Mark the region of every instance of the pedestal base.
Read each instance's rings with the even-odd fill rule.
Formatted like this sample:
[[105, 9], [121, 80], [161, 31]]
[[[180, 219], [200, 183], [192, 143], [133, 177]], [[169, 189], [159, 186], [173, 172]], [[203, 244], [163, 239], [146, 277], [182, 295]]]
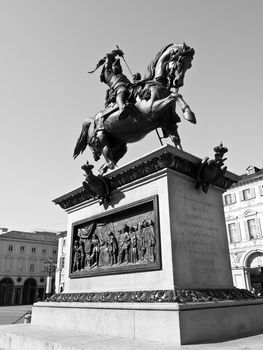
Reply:
[[158, 342], [169, 345], [191, 344], [221, 341], [252, 335], [263, 331], [263, 322], [262, 318], [263, 308], [263, 299], [254, 300], [211, 302], [182, 304], [178, 303], [107, 303], [55, 302], [38, 302], [33, 306], [32, 325], [41, 326], [59, 330], [67, 330], [75, 332], [121, 337], [129, 340]]
[[[216, 180], [206, 194], [201, 190], [199, 185], [201, 159], [170, 146], [165, 146], [106, 175], [111, 191], [109, 201], [102, 206], [81, 188], [56, 199], [55, 202], [68, 212], [68, 230], [63, 293], [47, 302], [34, 304], [32, 321], [33, 325], [84, 333], [120, 337], [134, 341], [148, 341], [176, 345], [215, 341], [250, 335], [263, 330], [261, 319], [263, 310], [263, 301], [253, 299], [253, 295], [234, 297], [223, 291], [234, 291], [222, 200], [222, 192], [238, 179], [234, 174], [227, 172]], [[213, 291], [205, 297], [202, 292]]]

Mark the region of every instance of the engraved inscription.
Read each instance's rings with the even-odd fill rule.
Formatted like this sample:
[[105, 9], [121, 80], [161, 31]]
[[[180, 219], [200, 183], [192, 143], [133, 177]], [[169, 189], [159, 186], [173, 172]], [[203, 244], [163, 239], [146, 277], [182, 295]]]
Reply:
[[192, 197], [185, 195], [184, 194], [183, 199], [186, 204], [187, 210], [181, 217], [179, 224], [181, 228], [181, 240], [187, 240], [187, 244], [185, 244], [185, 252], [191, 262], [190, 268], [192, 273], [205, 274], [205, 275], [214, 274], [218, 272], [217, 260], [220, 258], [220, 247], [218, 247], [218, 237], [220, 237], [220, 228], [215, 221], [215, 217], [213, 217], [212, 213], [217, 211], [217, 206], [212, 202], [203, 202]]

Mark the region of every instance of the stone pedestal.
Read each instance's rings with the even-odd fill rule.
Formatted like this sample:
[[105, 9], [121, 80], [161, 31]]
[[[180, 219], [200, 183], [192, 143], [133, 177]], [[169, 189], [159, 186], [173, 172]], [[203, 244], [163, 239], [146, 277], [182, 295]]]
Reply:
[[[225, 189], [217, 186], [211, 187], [207, 193], [195, 188], [195, 175], [200, 159], [169, 146], [165, 146], [158, 150], [109, 174], [108, 178], [117, 188], [111, 192], [110, 202], [105, 205], [100, 205], [97, 199], [82, 200], [83, 188], [55, 200], [68, 211], [68, 237], [66, 269], [68, 271], [64, 291], [66, 293], [107, 292], [118, 291], [169, 290], [176, 288], [190, 289], [223, 288], [233, 288], [230, 263], [222, 202], [222, 193]], [[73, 237], [74, 228], [79, 225], [89, 225], [95, 220], [100, 220], [103, 216], [102, 225], [106, 222], [108, 231], [114, 231], [115, 236], [119, 227], [115, 223], [122, 220], [121, 228], [126, 221], [120, 218], [122, 212], [130, 212], [134, 218], [133, 211], [139, 206], [145, 206], [152, 201], [152, 217], [155, 222], [155, 230], [157, 245], [155, 253], [160, 265], [153, 272], [135, 265], [132, 273], [126, 274], [124, 270], [115, 274], [109, 269], [93, 277], [97, 270], [96, 268], [90, 269], [86, 276], [84, 270], [70, 276], [72, 270], [73, 250], [73, 242], [78, 236]], [[127, 222], [136, 226], [144, 217], [138, 213], [138, 219], [129, 220], [128, 214]], [[226, 178], [230, 181], [236, 179], [233, 174], [228, 173]], [[116, 218], [110, 219], [115, 214]], [[113, 227], [110, 222], [114, 221]]]
[[[54, 201], [68, 212], [68, 225], [66, 273], [64, 292], [54, 296], [47, 302], [34, 304], [32, 321], [34, 325], [123, 337], [131, 339], [157, 341], [169, 344], [182, 344], [217, 340], [246, 335], [263, 330], [262, 322], [257, 322], [263, 309], [263, 305], [260, 301], [250, 300], [251, 296], [249, 292], [234, 289], [232, 279], [222, 201], [222, 193], [238, 177], [228, 172], [221, 178], [205, 193], [200, 189], [195, 189], [196, 179], [201, 159], [170, 146], [164, 146], [158, 150], [136, 161], [109, 173], [106, 177], [111, 187], [110, 202], [100, 206], [99, 201], [89, 197], [82, 187]], [[112, 261], [110, 233], [115, 236], [118, 247], [118, 255]], [[119, 230], [125, 225], [129, 227], [129, 253], [124, 252], [125, 229]], [[97, 260], [98, 250], [94, 248], [99, 241], [99, 256]], [[92, 248], [88, 253], [88, 242], [92, 243]]]

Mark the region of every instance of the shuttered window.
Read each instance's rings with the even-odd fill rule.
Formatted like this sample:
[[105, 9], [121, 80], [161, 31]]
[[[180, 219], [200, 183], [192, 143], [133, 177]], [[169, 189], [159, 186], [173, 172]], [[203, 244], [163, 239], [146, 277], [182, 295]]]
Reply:
[[250, 239], [256, 238], [257, 236], [257, 228], [255, 219], [249, 219], [248, 221], [247, 219], [248, 231]]
[[253, 198], [255, 198], [255, 189], [253, 188], [247, 188], [240, 192], [240, 199], [243, 200], [249, 200]]
[[228, 229], [229, 233], [230, 243], [239, 242], [241, 241], [240, 231], [238, 229], [237, 225], [234, 223], [230, 223], [232, 224], [228, 224]]
[[224, 204], [226, 205], [230, 205], [234, 203], [236, 203], [236, 198], [234, 193], [230, 194], [225, 195], [224, 200]]

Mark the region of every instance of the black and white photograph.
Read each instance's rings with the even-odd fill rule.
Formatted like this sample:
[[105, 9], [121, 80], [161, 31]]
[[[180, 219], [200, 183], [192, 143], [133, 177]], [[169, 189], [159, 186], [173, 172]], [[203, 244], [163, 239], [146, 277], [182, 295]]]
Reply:
[[263, 350], [263, 158], [261, 154], [262, 106], [263, 0], [142, 0], [0, 0], [0, 305], [0, 350], [229, 350]]

